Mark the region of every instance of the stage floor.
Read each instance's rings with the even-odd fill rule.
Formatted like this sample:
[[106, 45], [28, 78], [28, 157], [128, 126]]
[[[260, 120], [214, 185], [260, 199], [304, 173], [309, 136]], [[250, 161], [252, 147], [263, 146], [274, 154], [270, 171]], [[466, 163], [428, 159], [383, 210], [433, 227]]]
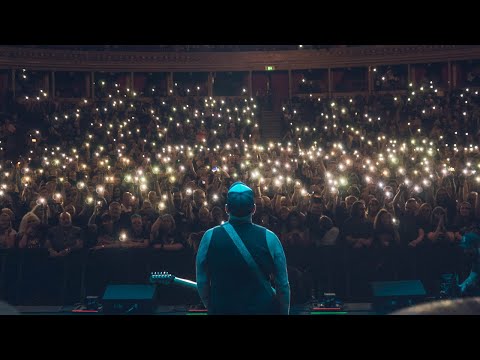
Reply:
[[[321, 309], [311, 305], [300, 305], [292, 306], [291, 311], [291, 315], [374, 315], [378, 314], [372, 308], [371, 303], [345, 303], [342, 309]], [[104, 315], [103, 311], [94, 311], [72, 306], [16, 306], [17, 311], [25, 315]], [[174, 306], [158, 306], [154, 312], [149, 315], [207, 315], [205, 311], [195, 309], [189, 306], [183, 305], [176, 305]]]

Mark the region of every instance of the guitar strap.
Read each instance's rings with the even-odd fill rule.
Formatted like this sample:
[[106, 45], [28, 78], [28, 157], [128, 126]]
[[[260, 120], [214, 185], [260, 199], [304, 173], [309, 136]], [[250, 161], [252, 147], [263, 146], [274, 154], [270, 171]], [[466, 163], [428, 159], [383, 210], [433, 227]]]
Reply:
[[245, 246], [238, 234], [230, 223], [227, 222], [220, 226], [222, 226], [230, 237], [247, 263], [249, 267], [257, 278], [258, 278], [267, 292], [274, 296], [276, 295], [276, 292], [260, 269], [258, 265], [253, 258], [251, 254]]

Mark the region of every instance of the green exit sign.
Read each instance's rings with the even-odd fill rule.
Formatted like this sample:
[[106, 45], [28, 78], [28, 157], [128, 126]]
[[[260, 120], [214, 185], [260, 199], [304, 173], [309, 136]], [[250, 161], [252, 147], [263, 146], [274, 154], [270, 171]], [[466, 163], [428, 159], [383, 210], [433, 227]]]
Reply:
[[275, 70], [275, 66], [265, 66], [265, 70], [267, 71], [271, 71]]

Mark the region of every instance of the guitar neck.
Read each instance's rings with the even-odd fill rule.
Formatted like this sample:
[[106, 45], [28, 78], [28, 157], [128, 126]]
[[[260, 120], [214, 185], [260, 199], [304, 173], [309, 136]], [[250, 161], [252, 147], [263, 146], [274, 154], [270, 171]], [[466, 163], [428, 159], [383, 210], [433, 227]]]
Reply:
[[178, 285], [195, 290], [197, 290], [197, 283], [190, 280], [181, 278], [175, 277], [173, 281], [174, 284]]

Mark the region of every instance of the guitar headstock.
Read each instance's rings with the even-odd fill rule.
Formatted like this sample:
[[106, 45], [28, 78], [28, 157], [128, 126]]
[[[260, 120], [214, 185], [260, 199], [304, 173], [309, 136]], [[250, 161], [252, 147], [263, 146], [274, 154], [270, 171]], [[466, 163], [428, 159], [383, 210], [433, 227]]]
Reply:
[[175, 276], [167, 272], [151, 272], [150, 277], [149, 279], [150, 283], [159, 284], [163, 284], [168, 285], [172, 284], [175, 278]]

